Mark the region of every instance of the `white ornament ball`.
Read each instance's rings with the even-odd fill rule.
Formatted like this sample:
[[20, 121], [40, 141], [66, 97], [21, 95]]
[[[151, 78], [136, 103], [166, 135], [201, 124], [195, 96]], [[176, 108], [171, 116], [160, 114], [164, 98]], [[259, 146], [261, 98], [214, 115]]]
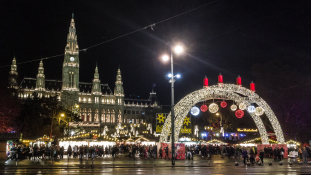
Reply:
[[245, 104], [244, 103], [240, 103], [239, 105], [239, 109], [244, 110], [247, 108]]
[[255, 110], [255, 115], [260, 116], [264, 114], [264, 109], [261, 107], [256, 107]]
[[199, 115], [200, 111], [201, 110], [197, 107], [195, 106], [191, 108], [190, 113], [194, 116], [195, 116]]
[[213, 103], [209, 105], [209, 110], [211, 113], [215, 113], [219, 110], [219, 106], [215, 103]]
[[233, 106], [232, 104], [230, 108], [232, 111], [236, 111], [237, 110], [237, 106], [233, 104]]
[[251, 113], [255, 112], [255, 107], [251, 105], [248, 107], [248, 112]]

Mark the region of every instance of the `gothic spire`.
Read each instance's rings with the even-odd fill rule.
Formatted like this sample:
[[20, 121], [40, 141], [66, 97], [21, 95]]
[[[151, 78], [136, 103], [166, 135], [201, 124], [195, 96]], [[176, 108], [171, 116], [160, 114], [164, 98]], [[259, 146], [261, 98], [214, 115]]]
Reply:
[[79, 47], [78, 47], [76, 31], [74, 19], [74, 15], [72, 12], [72, 17], [69, 29], [69, 32], [67, 36], [67, 44], [65, 48], [65, 52], [67, 53], [67, 52], [71, 54], [78, 54]]
[[17, 72], [17, 68], [15, 54], [14, 52], [14, 57], [12, 61], [11, 69], [10, 74], [14, 74], [17, 75], [18, 73]]
[[36, 86], [35, 90], [44, 91], [45, 89], [45, 78], [43, 65], [43, 61], [41, 60], [39, 64], [38, 73], [37, 75]]
[[101, 88], [100, 83], [98, 69], [97, 64], [96, 62], [96, 66], [94, 75], [93, 84], [92, 93], [101, 94]]

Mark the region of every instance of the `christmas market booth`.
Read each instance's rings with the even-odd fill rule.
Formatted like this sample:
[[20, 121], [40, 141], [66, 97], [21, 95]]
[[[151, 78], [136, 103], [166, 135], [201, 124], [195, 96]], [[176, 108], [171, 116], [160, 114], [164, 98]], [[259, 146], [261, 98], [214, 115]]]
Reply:
[[204, 144], [205, 145], [210, 145], [217, 146], [226, 145], [228, 144], [224, 142], [216, 139], [214, 139], [209, 141], [201, 140], [200, 139], [200, 143]]
[[49, 146], [47, 147], [51, 146], [51, 143], [55, 140], [46, 135], [42, 135], [44, 136], [39, 137], [41, 136], [26, 136], [22, 138], [24, 139], [21, 139], [22, 144], [26, 146], [34, 146], [36, 144], [40, 147], [44, 145], [45, 146]]
[[65, 137], [61, 139], [59, 139], [59, 145], [60, 147], [64, 146], [64, 149], [66, 152], [69, 145], [74, 146], [83, 146], [81, 145], [95, 146], [95, 145], [107, 147], [111, 146], [116, 145], [116, 142], [119, 142], [119, 139], [114, 137], [109, 137], [108, 135], [102, 136], [96, 132], [92, 132], [92, 131], [88, 133], [79, 132], [74, 136]]
[[5, 160], [8, 154], [12, 147], [15, 147], [22, 137], [22, 134], [10, 133], [1, 133], [0, 136], [0, 160]]

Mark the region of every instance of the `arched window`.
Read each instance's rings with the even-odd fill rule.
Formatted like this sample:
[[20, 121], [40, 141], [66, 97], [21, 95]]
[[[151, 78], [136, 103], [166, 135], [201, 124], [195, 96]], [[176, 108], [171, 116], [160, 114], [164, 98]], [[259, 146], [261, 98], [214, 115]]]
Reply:
[[119, 110], [118, 117], [118, 121], [116, 122], [121, 123], [122, 123], [121, 110]]
[[92, 112], [91, 108], [88, 109], [87, 122], [91, 122], [92, 120]]
[[94, 122], [98, 122], [97, 123], [99, 122], [98, 113], [98, 109], [95, 109]]
[[112, 108], [111, 117], [111, 123], [115, 123], [115, 112]]
[[106, 114], [106, 123], [110, 123], [110, 111], [111, 110], [107, 109]]
[[105, 109], [102, 110], [101, 118], [101, 122], [104, 123], [105, 123]]

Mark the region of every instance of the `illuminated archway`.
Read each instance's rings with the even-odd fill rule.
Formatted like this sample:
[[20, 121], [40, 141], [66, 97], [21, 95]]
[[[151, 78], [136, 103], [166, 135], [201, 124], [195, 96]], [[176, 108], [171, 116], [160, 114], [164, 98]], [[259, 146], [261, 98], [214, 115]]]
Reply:
[[[189, 94], [182, 99], [176, 104], [174, 108], [175, 116], [175, 141], [178, 142], [179, 133], [185, 117], [186, 117], [192, 106], [201, 101], [213, 99], [220, 99], [233, 100], [237, 103], [244, 103], [247, 107], [254, 103], [263, 108], [267, 117], [271, 123], [275, 133], [278, 142], [283, 144], [285, 142], [282, 129], [274, 113], [268, 104], [254, 92], [250, 90], [240, 86], [232, 84], [221, 84], [212, 86], [195, 91]], [[260, 117], [254, 114], [255, 113], [250, 113], [256, 125], [261, 136], [262, 144], [269, 144], [267, 132]], [[171, 113], [167, 117], [162, 129], [160, 140], [160, 142], [167, 142], [167, 139], [170, 133], [171, 123]]]

